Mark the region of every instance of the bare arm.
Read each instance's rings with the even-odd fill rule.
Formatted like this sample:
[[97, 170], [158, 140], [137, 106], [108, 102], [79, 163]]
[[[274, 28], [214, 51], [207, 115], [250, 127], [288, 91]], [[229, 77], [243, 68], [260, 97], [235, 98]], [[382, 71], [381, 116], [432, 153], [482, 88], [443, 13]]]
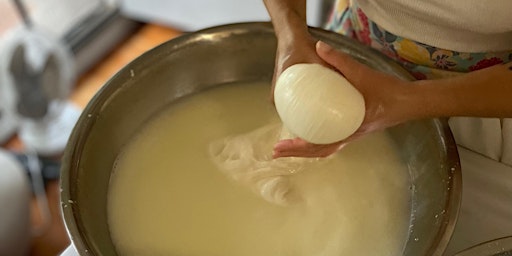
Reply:
[[[272, 21], [278, 42], [274, 74], [273, 85], [277, 77], [288, 67], [294, 64], [301, 63], [317, 63], [327, 65], [317, 54], [315, 50], [315, 44], [316, 40], [311, 36], [308, 30], [306, 15], [306, 0], [264, 0], [265, 5]], [[273, 101], [273, 87], [270, 94]]]
[[307, 37], [308, 33], [307, 29], [306, 10], [306, 0], [264, 0], [264, 3], [271, 18], [276, 34], [280, 43], [291, 43], [301, 37]]
[[462, 116], [487, 117], [512, 117], [512, 64], [506, 64], [504, 65], [498, 65], [456, 77], [436, 80], [427, 80], [414, 82], [415, 86], [411, 88], [408, 98], [411, 103], [415, 101], [417, 108], [424, 106], [424, 110], [420, 109], [416, 110], [416, 117], [420, 118]]

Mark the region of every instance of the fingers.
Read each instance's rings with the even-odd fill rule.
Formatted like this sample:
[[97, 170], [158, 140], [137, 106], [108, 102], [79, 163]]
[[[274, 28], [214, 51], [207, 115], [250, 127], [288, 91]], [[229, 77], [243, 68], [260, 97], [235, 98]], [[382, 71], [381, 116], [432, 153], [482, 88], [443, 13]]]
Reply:
[[357, 132], [342, 141], [331, 144], [312, 144], [299, 138], [282, 140], [275, 144], [272, 157], [274, 158], [287, 157], [305, 157], [310, 158], [323, 157], [327, 157], [335, 153], [340, 150], [353, 141], [365, 135], [365, 132]]
[[337, 69], [346, 76], [352, 74], [359, 69], [364, 68], [364, 65], [360, 63], [351, 57], [349, 55], [335, 49], [326, 43], [322, 42], [323, 41], [318, 41], [316, 45], [316, 49], [318, 56], [322, 58], [326, 62]]
[[340, 147], [342, 143], [337, 143], [325, 145], [313, 144], [307, 142], [299, 138], [294, 139], [280, 140], [274, 147], [273, 158], [288, 157], [326, 157], [336, 152]]

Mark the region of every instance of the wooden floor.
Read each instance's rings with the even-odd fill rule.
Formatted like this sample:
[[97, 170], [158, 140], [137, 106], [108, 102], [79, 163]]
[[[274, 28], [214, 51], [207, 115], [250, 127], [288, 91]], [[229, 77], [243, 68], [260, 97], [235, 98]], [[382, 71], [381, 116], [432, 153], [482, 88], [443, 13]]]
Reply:
[[[83, 76], [78, 79], [75, 88], [70, 97], [71, 101], [83, 108], [106, 81], [120, 69], [138, 56], [150, 49], [174, 37], [181, 35], [179, 31], [156, 25], [149, 24], [144, 26], [126, 41], [120, 45], [110, 54]], [[58, 180], [48, 183], [47, 192], [52, 218], [52, 222], [49, 228], [41, 236], [33, 238], [31, 255], [38, 256], [48, 256], [59, 255], [67, 246], [69, 242], [60, 212], [59, 193], [59, 185]], [[34, 199], [32, 203], [32, 224], [35, 228], [41, 225], [40, 212]], [[9, 149], [23, 151], [23, 146], [18, 138], [14, 138], [5, 146]]]

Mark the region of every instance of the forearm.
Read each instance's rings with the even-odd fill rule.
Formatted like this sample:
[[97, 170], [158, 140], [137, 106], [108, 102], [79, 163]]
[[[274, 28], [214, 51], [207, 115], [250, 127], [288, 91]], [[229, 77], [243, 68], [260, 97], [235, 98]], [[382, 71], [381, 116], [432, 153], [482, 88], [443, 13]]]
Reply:
[[306, 14], [306, 0], [264, 0], [264, 3], [271, 18], [279, 44], [293, 44], [295, 41], [307, 39], [309, 37]]
[[512, 70], [510, 69], [512, 65], [500, 65], [451, 78], [435, 80], [426, 80], [414, 82], [414, 86], [407, 93], [412, 96], [407, 98], [408, 104], [403, 106], [412, 106], [410, 115], [419, 118], [444, 117], [457, 116], [492, 117], [512, 117]]

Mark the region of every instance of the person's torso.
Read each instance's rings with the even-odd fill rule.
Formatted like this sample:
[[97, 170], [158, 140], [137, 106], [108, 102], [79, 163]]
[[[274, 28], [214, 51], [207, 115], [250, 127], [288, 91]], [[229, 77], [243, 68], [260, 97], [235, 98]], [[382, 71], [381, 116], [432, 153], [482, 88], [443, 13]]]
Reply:
[[397, 35], [440, 48], [468, 52], [497, 51], [512, 50], [512, 1], [506, 0], [483, 1], [479, 0], [424, 0], [420, 1], [402, 0], [357, 0], [357, 3], [369, 18], [387, 30]]

